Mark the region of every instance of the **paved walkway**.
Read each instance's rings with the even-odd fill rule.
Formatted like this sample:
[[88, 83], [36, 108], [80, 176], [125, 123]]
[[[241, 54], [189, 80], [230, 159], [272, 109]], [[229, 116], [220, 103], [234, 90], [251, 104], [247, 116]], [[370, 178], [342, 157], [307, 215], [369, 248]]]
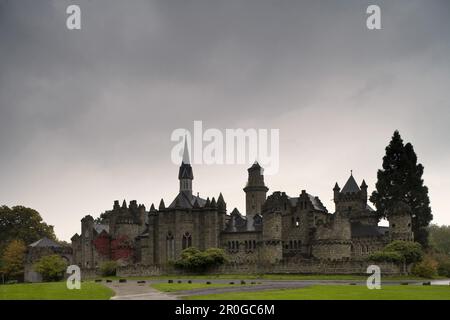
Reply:
[[[355, 284], [364, 285], [366, 281], [356, 280], [266, 280], [256, 280], [246, 280], [246, 285], [234, 285], [229, 287], [203, 288], [181, 291], [174, 293], [167, 293], [159, 291], [150, 287], [150, 283], [156, 283], [165, 282], [168, 280], [153, 280], [140, 283], [136, 280], [129, 280], [125, 283], [120, 283], [116, 280], [110, 283], [104, 283], [110, 288], [115, 291], [116, 295], [110, 299], [115, 300], [174, 300], [193, 295], [201, 295], [234, 292], [245, 292], [280, 289], [290, 289], [301, 288], [319, 284], [326, 285], [344, 285]], [[421, 281], [413, 280], [408, 281], [386, 281], [382, 283], [385, 285], [392, 285], [399, 284], [403, 282], [407, 282], [413, 285], [421, 284]], [[219, 279], [210, 279], [211, 283], [228, 283], [232, 281], [237, 284], [239, 284], [241, 280]], [[207, 280], [194, 279], [192, 283], [205, 283]], [[188, 281], [183, 278], [183, 282]], [[449, 280], [444, 280], [448, 284]], [[252, 285], [251, 282], [257, 282]]]
[[125, 283], [120, 283], [117, 281], [110, 283], [106, 283], [105, 285], [113, 290], [117, 294], [110, 300], [176, 300], [178, 297], [174, 295], [170, 295], [152, 288], [148, 282], [144, 283], [138, 283], [135, 281], [130, 280]]

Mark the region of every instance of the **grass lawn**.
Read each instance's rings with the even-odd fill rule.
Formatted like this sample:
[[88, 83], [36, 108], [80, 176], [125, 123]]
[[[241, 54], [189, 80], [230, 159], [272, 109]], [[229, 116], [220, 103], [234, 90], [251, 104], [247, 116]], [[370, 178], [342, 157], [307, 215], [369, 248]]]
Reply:
[[240, 284], [236, 284], [230, 285], [232, 284], [216, 283], [209, 284], [203, 283], [168, 283], [156, 283], [151, 285], [151, 287], [164, 292], [174, 292], [187, 290], [200, 289], [207, 288], [230, 287], [237, 286], [237, 285], [241, 286]]
[[335, 285], [317, 285], [309, 287], [296, 289], [270, 290], [255, 292], [236, 292], [230, 293], [190, 296], [185, 298], [192, 300], [284, 300], [380, 300], [450, 300], [450, 286], [439, 286], [401, 285], [384, 286], [379, 290], [370, 290], [365, 286]]
[[68, 290], [65, 282], [53, 282], [51, 283], [32, 283], [22, 284], [0, 285], [0, 300], [106, 300], [113, 296], [114, 292], [110, 289], [102, 285], [91, 282], [82, 282], [80, 290]]
[[[238, 279], [253, 280], [263, 279], [270, 280], [366, 280], [368, 276], [366, 275], [325, 275], [303, 274], [212, 274], [210, 275], [167, 275], [157, 276], [135, 277], [102, 277], [105, 279], [117, 280], [121, 278], [125, 278], [131, 280], [156, 280], [179, 279], [209, 279], [207, 280], [221, 279], [228, 280], [226, 279], [240, 280]], [[424, 280], [423, 278], [412, 276], [384, 276], [381, 280]]]

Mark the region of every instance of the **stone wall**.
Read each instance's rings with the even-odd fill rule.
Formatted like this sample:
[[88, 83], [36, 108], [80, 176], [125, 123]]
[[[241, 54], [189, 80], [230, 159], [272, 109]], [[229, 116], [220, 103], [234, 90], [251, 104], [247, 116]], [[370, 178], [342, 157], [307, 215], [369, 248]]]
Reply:
[[[230, 264], [211, 269], [205, 274], [301, 274], [337, 274], [342, 275], [346, 274], [365, 275], [369, 265], [373, 264], [377, 265], [381, 268], [382, 276], [391, 275], [400, 275], [409, 273], [410, 267], [404, 268], [403, 266], [392, 263], [372, 263], [368, 261], [326, 261], [306, 260], [294, 261], [286, 261], [276, 264]], [[118, 277], [142, 276], [179, 275], [188, 275], [193, 273], [182, 271], [169, 266], [148, 266], [137, 264], [118, 268]], [[92, 279], [99, 276], [95, 269], [82, 269], [82, 280]]]

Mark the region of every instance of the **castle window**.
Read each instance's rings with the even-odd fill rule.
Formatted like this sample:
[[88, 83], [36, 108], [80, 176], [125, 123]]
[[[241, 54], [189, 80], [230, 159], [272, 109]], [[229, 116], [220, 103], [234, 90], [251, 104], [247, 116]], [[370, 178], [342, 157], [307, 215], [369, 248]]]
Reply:
[[168, 232], [167, 236], [166, 237], [166, 247], [167, 257], [167, 261], [172, 260], [174, 260], [175, 256], [175, 245], [174, 238], [171, 232]]
[[192, 236], [188, 233], [190, 232], [186, 232], [183, 236], [182, 241], [182, 249], [184, 249], [188, 248], [192, 246]]
[[298, 227], [300, 226], [300, 224], [299, 217], [297, 217], [296, 220], [295, 224], [297, 228]]
[[257, 241], [253, 240], [253, 248], [256, 249], [256, 242]]
[[289, 249], [292, 249], [293, 248], [293, 244], [292, 240], [290, 241], [289, 242]]

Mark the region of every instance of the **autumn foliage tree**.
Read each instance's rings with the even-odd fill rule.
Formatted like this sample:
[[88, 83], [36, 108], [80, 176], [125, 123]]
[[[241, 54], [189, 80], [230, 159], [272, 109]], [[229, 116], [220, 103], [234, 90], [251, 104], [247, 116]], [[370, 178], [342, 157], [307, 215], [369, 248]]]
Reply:
[[2, 272], [6, 277], [8, 279], [14, 279], [19, 280], [23, 277], [24, 269], [24, 264], [26, 251], [26, 247], [23, 241], [19, 240], [12, 240], [6, 247], [3, 253], [2, 260]]

